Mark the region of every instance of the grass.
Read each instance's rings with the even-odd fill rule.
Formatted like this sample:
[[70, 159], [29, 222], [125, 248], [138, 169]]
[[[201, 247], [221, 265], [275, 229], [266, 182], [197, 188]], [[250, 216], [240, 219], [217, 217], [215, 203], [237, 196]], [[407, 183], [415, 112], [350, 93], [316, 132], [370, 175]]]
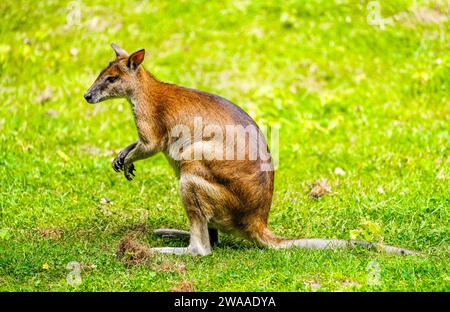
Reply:
[[[385, 29], [367, 24], [366, 1], [199, 1], [80, 1], [81, 17], [79, 25], [67, 24], [76, 17], [67, 1], [6, 1], [0, 4], [0, 291], [160, 291], [188, 289], [211, 291], [449, 291], [450, 149], [450, 40], [448, 36], [450, 11], [449, 1], [381, 1], [381, 14], [394, 20]], [[146, 47], [147, 55], [144, 65], [161, 80], [216, 93], [240, 105], [260, 124], [280, 124], [279, 160], [270, 226], [275, 233], [292, 237], [361, 238], [422, 251], [426, 257], [400, 257], [359, 250], [326, 251], [264, 250], [225, 234], [211, 256], [200, 258], [155, 255], [140, 265], [126, 265], [115, 256], [120, 240], [136, 226], [188, 228], [172, 170], [161, 155], [136, 163], [137, 177], [131, 183], [111, 169], [110, 162], [120, 148], [136, 140], [136, 131], [127, 103], [121, 99], [88, 106], [82, 96], [103, 67], [114, 58], [109, 43], [115, 42], [130, 51]], [[309, 185], [322, 178], [327, 180], [333, 192], [319, 200], [308, 197]], [[156, 238], [149, 230], [143, 237], [149, 246], [182, 246], [187, 242]], [[81, 285], [67, 284], [68, 262], [81, 263]], [[335, 174], [336, 167], [343, 169], [344, 175]], [[102, 203], [106, 196], [112, 203]]]

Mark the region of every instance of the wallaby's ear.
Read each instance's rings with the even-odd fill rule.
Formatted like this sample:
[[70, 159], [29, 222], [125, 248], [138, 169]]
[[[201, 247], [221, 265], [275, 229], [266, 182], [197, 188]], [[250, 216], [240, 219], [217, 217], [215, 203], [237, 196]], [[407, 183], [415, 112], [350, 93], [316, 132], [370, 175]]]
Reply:
[[143, 62], [145, 55], [145, 51], [146, 50], [142, 49], [131, 54], [128, 59], [127, 65], [130, 69], [134, 70], [138, 68], [139, 65]]
[[123, 49], [118, 46], [114, 43], [111, 43], [111, 46], [112, 48], [115, 52], [117, 57], [122, 56], [128, 56], [128, 53]]

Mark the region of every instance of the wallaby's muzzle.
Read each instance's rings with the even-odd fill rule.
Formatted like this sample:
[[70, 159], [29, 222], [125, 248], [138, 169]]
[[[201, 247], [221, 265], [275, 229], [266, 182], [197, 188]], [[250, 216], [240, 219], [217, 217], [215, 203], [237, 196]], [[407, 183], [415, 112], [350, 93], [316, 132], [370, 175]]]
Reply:
[[84, 97], [88, 103], [94, 103], [93, 100], [92, 94], [90, 92], [86, 92], [84, 95]]
[[109, 97], [102, 96], [98, 90], [99, 88], [95, 84], [90, 88], [88, 89], [84, 95], [84, 97], [88, 103], [92, 104], [100, 102]]

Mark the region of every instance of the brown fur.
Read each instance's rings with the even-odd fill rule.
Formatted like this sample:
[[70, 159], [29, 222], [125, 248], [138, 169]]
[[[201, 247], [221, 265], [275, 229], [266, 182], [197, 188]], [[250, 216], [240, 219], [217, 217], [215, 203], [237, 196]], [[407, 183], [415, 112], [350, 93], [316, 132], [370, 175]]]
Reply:
[[[223, 129], [228, 125], [241, 126], [256, 125], [252, 119], [240, 108], [227, 100], [215, 95], [159, 81], [139, 64], [143, 59], [143, 50], [136, 52], [129, 56], [117, 46], [113, 46], [118, 58], [103, 70], [86, 95], [87, 101], [97, 102], [114, 97], [126, 97], [131, 105], [138, 133], [139, 140], [123, 150], [113, 165], [117, 169], [123, 169], [127, 178], [131, 179], [134, 169], [133, 162], [149, 157], [158, 152], [164, 153], [180, 179], [181, 197], [191, 224], [191, 242], [188, 253], [202, 255], [210, 253], [209, 233], [213, 228], [236, 234], [270, 247], [287, 247], [294, 246], [318, 248], [332, 248], [343, 243], [336, 244], [337, 240], [319, 240], [317, 244], [314, 240], [293, 240], [274, 236], [267, 227], [269, 211], [271, 206], [274, 183], [274, 171], [261, 171], [262, 158], [250, 159], [247, 147], [244, 160], [174, 160], [170, 151], [175, 139], [170, 136], [170, 130], [181, 123], [194, 130], [194, 117], [202, 117], [203, 125], [218, 125]], [[261, 139], [268, 154], [267, 145], [259, 128], [256, 137], [250, 137], [244, 146], [248, 147], [251, 141]], [[104, 80], [112, 76], [120, 77], [119, 82], [109, 83]], [[214, 142], [214, 137], [202, 142]], [[233, 146], [224, 146], [224, 152]]]

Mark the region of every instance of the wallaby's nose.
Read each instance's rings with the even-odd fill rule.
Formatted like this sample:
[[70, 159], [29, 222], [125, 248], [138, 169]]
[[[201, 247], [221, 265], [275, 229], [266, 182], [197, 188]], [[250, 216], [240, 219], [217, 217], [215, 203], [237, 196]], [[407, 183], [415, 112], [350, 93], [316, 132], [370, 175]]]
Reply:
[[89, 102], [92, 100], [92, 94], [88, 92], [87, 91], [84, 95], [84, 97], [88, 103]]

